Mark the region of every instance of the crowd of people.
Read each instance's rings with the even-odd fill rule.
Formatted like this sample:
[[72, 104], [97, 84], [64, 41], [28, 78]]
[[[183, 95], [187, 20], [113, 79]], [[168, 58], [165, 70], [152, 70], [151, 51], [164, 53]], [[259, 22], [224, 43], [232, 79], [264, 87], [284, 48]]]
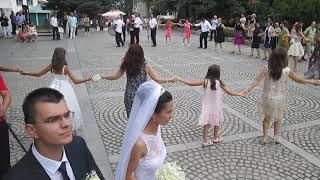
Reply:
[[[76, 85], [90, 81], [107, 80], [117, 80], [125, 74], [127, 79], [124, 97], [124, 101], [128, 122], [121, 148], [120, 158], [116, 170], [115, 180], [134, 179], [140, 180], [149, 179], [155, 179], [156, 172], [164, 163], [166, 156], [166, 148], [161, 135], [161, 127], [169, 123], [174, 110], [173, 104], [174, 100], [170, 92], [166, 91], [160, 84], [180, 82], [192, 86], [200, 86], [204, 88], [204, 93], [198, 123], [203, 129], [202, 146], [206, 147], [224, 140], [219, 130], [224, 123], [223, 110], [223, 92], [233, 96], [247, 96], [260, 82], [264, 81], [261, 99], [258, 104], [264, 116], [263, 123], [263, 144], [269, 144], [269, 125], [273, 123], [275, 145], [280, 143], [280, 121], [289, 78], [298, 83], [320, 85], [320, 80], [301, 78], [296, 73], [298, 60], [308, 54], [310, 61], [307, 74], [310, 78], [315, 72], [315, 68], [320, 69], [320, 38], [317, 34], [315, 22], [303, 32], [301, 22], [296, 22], [290, 30], [286, 21], [275, 23], [269, 20], [266, 29], [262, 29], [254, 13], [248, 23], [244, 15], [236, 19], [234, 27], [228, 27], [224, 25], [221, 17], [214, 16], [211, 22], [204, 18], [198, 23], [192, 23], [187, 19], [183, 22], [173, 23], [170, 19], [165, 23], [159, 23], [152, 14], [148, 22], [144, 22], [138, 15], [129, 16], [126, 21], [121, 15], [111, 23], [116, 33], [115, 38], [117, 47], [124, 46], [126, 31], [130, 33], [129, 47], [117, 71], [111, 75], [96, 74], [90, 77], [79, 78], [68, 64], [66, 57], [66, 49], [59, 47], [55, 48], [51, 63], [36, 72], [28, 72], [20, 68], [14, 68], [0, 67], [0, 71], [17, 72], [24, 75], [40, 77], [48, 73], [52, 74], [52, 81], [47, 88], [41, 88], [33, 91], [27, 95], [23, 103], [23, 109], [26, 133], [34, 139], [29, 152], [10, 170], [10, 159], [8, 126], [4, 115], [10, 105], [11, 95], [0, 74], [0, 94], [3, 100], [0, 110], [0, 134], [1, 151], [7, 156], [1, 156], [0, 177], [5, 174], [4, 179], [9, 180], [16, 180], [24, 178], [65, 180], [82, 179], [92, 175], [104, 179], [84, 140], [80, 137], [76, 136], [83, 126], [81, 111], [77, 98], [69, 79]], [[142, 26], [149, 27], [151, 35], [152, 46], [156, 48], [156, 32], [158, 27], [165, 26], [166, 30], [165, 36], [167, 44], [171, 45], [172, 40], [171, 33], [174, 25], [183, 27], [182, 44], [186, 41], [190, 47], [191, 30], [192, 26], [201, 28], [199, 48], [208, 49], [208, 39], [215, 42], [215, 49], [219, 44], [221, 52], [225, 40], [224, 29], [234, 30], [234, 48], [232, 54], [238, 47], [238, 54], [241, 55], [241, 46], [245, 43], [246, 37], [251, 43], [251, 57], [257, 49], [257, 57], [260, 57], [260, 44], [263, 36], [264, 59], [268, 60], [268, 64], [253, 81], [247, 89], [237, 92], [231, 90], [220, 77], [220, 68], [217, 64], [210, 65], [203, 79], [189, 80], [176, 76], [168, 78], [161, 78], [150, 64], [146, 62], [143, 49], [139, 44], [139, 34]], [[70, 39], [74, 38], [77, 33], [78, 18], [75, 12], [66, 17], [63, 31], [70, 33]], [[52, 16], [50, 22], [53, 32], [53, 40], [60, 40], [59, 25], [56, 16]], [[27, 31], [30, 35], [18, 34], [19, 38], [30, 41], [31, 37], [30, 32], [37, 32], [31, 26], [21, 24], [22, 31]], [[84, 16], [85, 33], [90, 30], [90, 17]], [[213, 131], [213, 138], [208, 137], [210, 127]], [[302, 42], [306, 42], [306, 50], [302, 47]], [[293, 64], [291, 69], [289, 62]]]

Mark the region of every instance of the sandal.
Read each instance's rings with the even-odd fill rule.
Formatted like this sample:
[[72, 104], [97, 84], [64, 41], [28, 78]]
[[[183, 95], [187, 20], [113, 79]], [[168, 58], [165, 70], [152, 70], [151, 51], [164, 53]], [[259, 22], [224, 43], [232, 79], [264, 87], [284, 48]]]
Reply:
[[202, 142], [202, 146], [203, 148], [209, 146], [213, 145], [212, 144], [212, 141], [208, 140], [207, 142]]
[[280, 144], [280, 141], [279, 136], [274, 136], [274, 143], [276, 144]]
[[263, 144], [265, 145], [269, 143], [269, 137], [264, 137], [263, 140]]
[[213, 139], [214, 140], [211, 142], [215, 143], [219, 143], [224, 141], [222, 140], [224, 140], [222, 136], [217, 137], [219, 138]]

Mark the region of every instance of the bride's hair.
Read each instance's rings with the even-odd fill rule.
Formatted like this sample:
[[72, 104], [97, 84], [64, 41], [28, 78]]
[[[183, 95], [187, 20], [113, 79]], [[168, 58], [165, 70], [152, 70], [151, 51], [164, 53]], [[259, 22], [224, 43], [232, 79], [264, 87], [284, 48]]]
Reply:
[[68, 65], [66, 61], [66, 51], [65, 49], [61, 47], [56, 47], [58, 48], [55, 48], [53, 55], [51, 64], [52, 66], [52, 71], [56, 73], [60, 73], [62, 70], [64, 65]]
[[161, 112], [165, 106], [165, 104], [171, 101], [172, 101], [173, 97], [172, 97], [171, 93], [170, 93], [167, 91], [165, 91], [159, 98], [159, 99], [154, 112], [157, 113]]

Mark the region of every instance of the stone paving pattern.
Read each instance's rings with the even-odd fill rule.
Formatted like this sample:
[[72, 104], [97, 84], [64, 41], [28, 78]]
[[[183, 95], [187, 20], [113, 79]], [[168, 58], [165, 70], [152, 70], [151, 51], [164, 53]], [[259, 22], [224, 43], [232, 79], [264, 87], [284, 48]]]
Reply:
[[[261, 93], [261, 85], [254, 90], [248, 97], [234, 97], [224, 94], [224, 102], [226, 106], [224, 111], [225, 121], [221, 128], [221, 132], [226, 142], [209, 147], [201, 148], [202, 128], [197, 125], [201, 106], [201, 101], [203, 89], [199, 87], [191, 87], [178, 83], [171, 83], [162, 85], [173, 94], [175, 103], [174, 115], [170, 123], [162, 128], [162, 136], [169, 151], [167, 157], [168, 162], [176, 161], [185, 171], [188, 179], [316, 179], [320, 178], [320, 135], [320, 98], [319, 93], [320, 87], [300, 85], [291, 81], [287, 89], [288, 94], [283, 114], [282, 125], [283, 130], [281, 133], [283, 142], [279, 145], [270, 144], [264, 147], [261, 142], [261, 131], [262, 117], [257, 111]], [[247, 87], [259, 72], [267, 63], [258, 59], [249, 57], [250, 51], [249, 47], [244, 47], [241, 55], [230, 54], [234, 45], [225, 42], [223, 52], [212, 50], [213, 44], [211, 41], [207, 50], [197, 49], [199, 36], [193, 35], [191, 47], [181, 46], [181, 33], [173, 32], [173, 45], [169, 46], [165, 45], [164, 32], [158, 31], [158, 47], [152, 48], [151, 43], [147, 41], [145, 34], [141, 35], [141, 43], [144, 49], [147, 63], [151, 64], [160, 76], [165, 77], [179, 76], [190, 79], [199, 79], [204, 78], [208, 67], [214, 63], [219, 64], [221, 68], [221, 79], [234, 90], [239, 91]], [[59, 46], [67, 48], [69, 65], [78, 73], [85, 77], [98, 73], [105, 74], [112, 74], [118, 69], [126, 51], [127, 47], [119, 48], [115, 47], [114, 37], [105, 32], [97, 32], [85, 38], [81, 32], [79, 36], [73, 41], [68, 40], [54, 41], [47, 37], [41, 37], [37, 43], [30, 43], [21, 44], [7, 40], [0, 39], [0, 63], [9, 66], [19, 66], [28, 71], [35, 71], [50, 63], [54, 48]], [[113, 170], [115, 168], [127, 122], [123, 101], [123, 97], [126, 81], [125, 75], [120, 80], [112, 81], [88, 82], [82, 87], [74, 86], [76, 92], [80, 92], [83, 87], [87, 90], [78, 94], [78, 98], [89, 97], [87, 109], [93, 113], [98, 129], [96, 129], [103, 143], [106, 154], [93, 154], [96, 159], [110, 161]], [[12, 105], [7, 114], [7, 118], [25, 147], [30, 146], [31, 140], [24, 132], [23, 114], [21, 108], [22, 101], [27, 93], [37, 88], [47, 86], [50, 82], [52, 75], [48, 74], [40, 78], [21, 76], [14, 73], [3, 73], [10, 90], [14, 96]], [[12, 165], [25, 154], [14, 139], [10, 136], [11, 157]], [[302, 75], [308, 64], [304, 62], [299, 64], [299, 74]], [[107, 179], [112, 179], [113, 174], [102, 169]], [[95, 146], [89, 148], [94, 150]]]

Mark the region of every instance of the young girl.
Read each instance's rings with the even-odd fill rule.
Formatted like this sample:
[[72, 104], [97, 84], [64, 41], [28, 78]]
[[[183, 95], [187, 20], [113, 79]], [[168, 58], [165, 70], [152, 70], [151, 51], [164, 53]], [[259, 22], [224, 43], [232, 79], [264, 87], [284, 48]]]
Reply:
[[317, 67], [317, 71], [319, 74], [318, 78], [320, 78], [320, 34], [319, 32], [316, 38], [316, 43], [314, 51], [311, 56], [309, 62], [308, 70], [305, 74], [305, 77], [306, 75], [308, 79], [311, 78], [313, 78], [315, 75], [315, 70]]
[[75, 93], [71, 85], [68, 80], [68, 76], [76, 84], [84, 83], [91, 80], [92, 78], [79, 79], [71, 69], [68, 65], [66, 59], [66, 49], [60, 47], [55, 48], [51, 64], [50, 64], [41, 70], [37, 72], [31, 72], [29, 73], [22, 71], [21, 74], [24, 75], [39, 77], [49, 72], [51, 72], [53, 76], [53, 80], [48, 87], [58, 90], [62, 93], [70, 111], [72, 112], [73, 118], [73, 131], [79, 130], [82, 124], [81, 113], [79, 104]]
[[235, 53], [235, 47], [238, 46], [238, 51], [239, 51], [238, 53], [240, 56], [241, 52], [241, 45], [245, 44], [244, 34], [243, 34], [246, 29], [245, 30], [244, 24], [241, 24], [239, 19], [237, 19], [234, 28], [230, 28], [233, 29], [234, 29], [234, 47], [232, 53]]
[[187, 18], [185, 22], [183, 25], [180, 21], [178, 25], [184, 27], [183, 40], [182, 46], [186, 45], [185, 44], [185, 41], [187, 38], [188, 46], [190, 46], [191, 30], [191, 27], [192, 25]]
[[166, 24], [160, 24], [160, 26], [166, 26], [167, 28], [167, 30], [165, 35], [166, 41], [166, 45], [167, 43], [168, 37], [170, 41], [170, 46], [172, 41], [171, 37], [172, 29], [173, 25], [175, 25], [175, 23], [172, 23], [171, 19], [169, 18]]
[[263, 129], [263, 143], [266, 144], [269, 142], [268, 133], [270, 122], [274, 121], [274, 141], [276, 144], [280, 143], [279, 137], [280, 121], [285, 95], [285, 91], [289, 78], [299, 83], [320, 84], [320, 82], [315, 80], [306, 80], [297, 76], [296, 74], [292, 72], [288, 66], [288, 59], [287, 54], [285, 49], [281, 48], [276, 48], [270, 55], [268, 67], [264, 68], [260, 74], [256, 78], [252, 84], [247, 90], [248, 93], [255, 87], [264, 79], [264, 84], [261, 103], [261, 108], [264, 114]]
[[[184, 80], [180, 78], [177, 79], [188, 85], [193, 86], [204, 86], [204, 94], [202, 102], [202, 107], [201, 114], [199, 120], [199, 125], [203, 126], [203, 147], [205, 146], [212, 145], [212, 143], [216, 143], [224, 141], [222, 135], [218, 135], [219, 131], [219, 127], [220, 127], [224, 120], [223, 115], [223, 111], [222, 90], [228, 94], [234, 96], [241, 96], [244, 94], [234, 92], [224, 85], [224, 84], [220, 79], [220, 67], [214, 64], [209, 67], [207, 74], [204, 80]], [[213, 134], [214, 132], [213, 140], [208, 140], [208, 130], [211, 125], [214, 129]]]

